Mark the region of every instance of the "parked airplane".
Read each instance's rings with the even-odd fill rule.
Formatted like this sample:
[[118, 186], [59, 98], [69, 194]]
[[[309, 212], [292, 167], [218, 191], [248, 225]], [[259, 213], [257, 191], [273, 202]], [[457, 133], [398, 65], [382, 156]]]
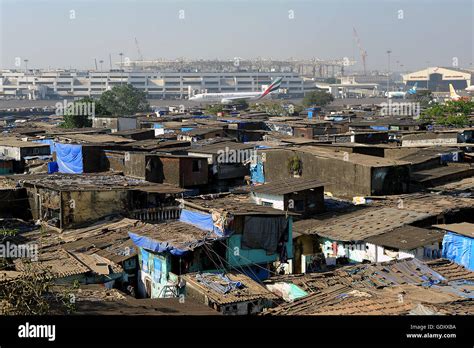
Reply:
[[401, 91], [397, 91], [387, 92], [384, 94], [389, 98], [405, 98], [408, 93], [408, 95], [412, 95], [416, 94], [417, 88], [417, 83], [415, 83], [412, 88], [405, 92]]
[[469, 101], [470, 99], [470, 97], [466, 96], [461, 96], [457, 94], [452, 84], [449, 84], [449, 88], [450, 92], [449, 97], [452, 101], [466, 100]]
[[265, 97], [271, 93], [278, 90], [281, 84], [283, 77], [278, 77], [264, 92], [241, 92], [219, 93], [203, 93], [194, 95], [189, 98], [190, 101], [205, 102], [219, 102], [223, 104], [230, 104], [241, 100], [252, 101], [256, 101], [261, 99]]
[[472, 85], [468, 87], [464, 90], [467, 91], [469, 93], [474, 93], [474, 85]]

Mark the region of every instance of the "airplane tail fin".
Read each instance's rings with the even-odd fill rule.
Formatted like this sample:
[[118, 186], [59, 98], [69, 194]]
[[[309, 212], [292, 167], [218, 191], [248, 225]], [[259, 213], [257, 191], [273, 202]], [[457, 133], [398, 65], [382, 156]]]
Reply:
[[282, 81], [283, 77], [278, 77], [275, 81], [270, 84], [266, 90], [260, 95], [258, 99], [260, 99], [264, 97], [270, 93], [279, 89]]
[[417, 90], [417, 83], [416, 83], [408, 90], [408, 94], [416, 94]]
[[456, 97], [458, 96], [452, 84], [449, 84], [450, 97]]

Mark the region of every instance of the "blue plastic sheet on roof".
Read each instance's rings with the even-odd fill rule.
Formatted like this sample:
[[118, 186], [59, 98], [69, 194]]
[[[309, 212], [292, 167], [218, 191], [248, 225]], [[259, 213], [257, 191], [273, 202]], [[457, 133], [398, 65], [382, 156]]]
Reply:
[[165, 127], [163, 125], [158, 123], [154, 123], [153, 126], [154, 129], [160, 129]]
[[188, 132], [194, 129], [195, 128], [189, 127], [182, 127], [181, 130], [183, 132]]
[[214, 231], [215, 229], [212, 219], [211, 214], [202, 213], [183, 209], [180, 216], [180, 221], [186, 223], [191, 224], [203, 230], [208, 231]]
[[455, 262], [456, 263], [461, 265], [474, 272], [474, 239], [469, 237], [450, 232], [447, 232], [444, 236], [442, 244], [443, 246], [443, 252], [442, 256]]
[[58, 167], [60, 173], [79, 174], [83, 174], [83, 164], [82, 145], [67, 144], [55, 143], [56, 152], [56, 156]]
[[[181, 249], [174, 247], [170, 245], [166, 242], [159, 242], [149, 237], [145, 236], [141, 236], [131, 232], [128, 232], [129, 236], [133, 243], [139, 247], [149, 250], [156, 253], [160, 253], [169, 252], [173, 255], [180, 256], [185, 254], [188, 250]], [[144, 255], [142, 252], [142, 257]]]
[[388, 127], [386, 126], [370, 126], [371, 129], [376, 130], [388, 130]]

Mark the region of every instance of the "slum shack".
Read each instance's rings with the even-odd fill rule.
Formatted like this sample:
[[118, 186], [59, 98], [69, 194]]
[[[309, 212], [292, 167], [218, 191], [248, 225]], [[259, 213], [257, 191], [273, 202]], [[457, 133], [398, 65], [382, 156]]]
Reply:
[[273, 303], [278, 297], [272, 293], [259, 283], [245, 275], [235, 272], [227, 273], [194, 273], [186, 274], [183, 278], [186, 283], [186, 297], [205, 304], [222, 314], [227, 315], [247, 315], [260, 313], [265, 309], [273, 307]]
[[84, 174], [80, 175], [70, 174], [54, 174], [50, 175], [40, 175], [26, 176], [22, 178], [12, 176], [11, 180], [21, 180], [20, 186], [25, 190], [28, 198], [25, 203], [25, 208], [30, 209], [33, 219], [42, 221], [61, 230], [80, 227], [85, 224], [89, 223], [110, 215], [134, 216], [152, 220], [175, 219], [179, 217], [179, 209], [174, 197], [183, 193], [183, 189], [170, 185], [156, 184], [119, 175]]
[[324, 184], [319, 181], [314, 179], [293, 178], [278, 180], [261, 185], [251, 187], [251, 198], [257, 204], [272, 207], [276, 209], [298, 213], [304, 216], [320, 213], [324, 211]]

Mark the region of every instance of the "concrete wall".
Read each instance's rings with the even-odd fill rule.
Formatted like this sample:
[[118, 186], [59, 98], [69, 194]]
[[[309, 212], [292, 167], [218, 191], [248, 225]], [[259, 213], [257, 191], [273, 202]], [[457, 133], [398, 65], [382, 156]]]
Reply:
[[293, 150], [281, 149], [283, 150], [259, 150], [259, 154], [265, 153], [264, 172], [266, 182], [270, 182], [283, 179], [288, 179], [292, 177], [288, 169], [288, 160], [294, 156], [298, 156], [302, 162], [302, 178], [308, 178], [317, 179], [325, 183], [325, 190], [337, 195], [345, 197], [350, 197], [360, 195], [366, 195], [398, 193], [406, 192], [408, 188], [409, 176], [409, 166], [375, 167], [365, 166], [356, 162], [346, 161], [336, 158], [319, 157], [312, 154]]
[[[208, 162], [207, 158], [177, 157], [169, 156], [149, 155], [142, 153], [129, 153], [129, 155], [125, 154], [125, 169], [124, 173], [128, 176], [144, 179], [151, 182], [162, 183], [167, 183], [177, 185], [181, 187], [186, 187], [204, 185], [208, 183]], [[198, 165], [199, 171], [193, 171], [193, 161], [198, 161]]]
[[128, 190], [114, 190], [112, 191], [65, 191], [61, 193], [61, 229], [77, 227], [87, 222], [97, 220], [108, 215], [115, 213], [121, 213], [125, 212], [128, 206]]
[[145, 179], [146, 175], [146, 157], [144, 153], [126, 152], [124, 156], [124, 161], [125, 165], [124, 174], [134, 178]]

